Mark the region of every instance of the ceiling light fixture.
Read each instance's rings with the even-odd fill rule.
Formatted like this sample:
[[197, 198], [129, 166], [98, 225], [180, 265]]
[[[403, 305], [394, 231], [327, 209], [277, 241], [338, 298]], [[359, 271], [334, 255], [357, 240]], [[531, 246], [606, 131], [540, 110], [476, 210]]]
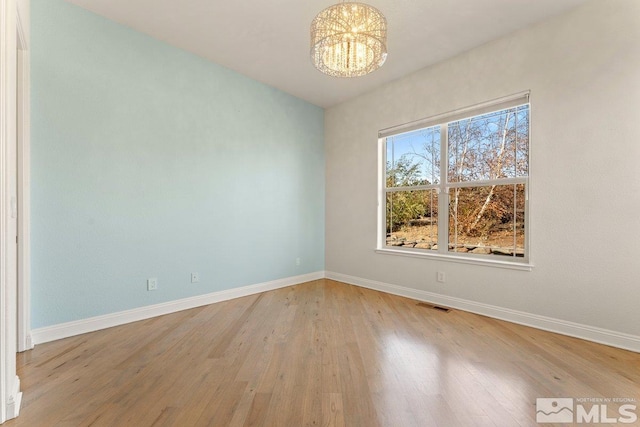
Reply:
[[387, 26], [386, 19], [378, 9], [363, 3], [344, 1], [323, 10], [316, 16], [311, 25], [311, 58], [315, 67], [320, 71], [326, 74], [337, 77], [356, 77], [365, 75], [377, 69], [383, 65], [387, 56]]

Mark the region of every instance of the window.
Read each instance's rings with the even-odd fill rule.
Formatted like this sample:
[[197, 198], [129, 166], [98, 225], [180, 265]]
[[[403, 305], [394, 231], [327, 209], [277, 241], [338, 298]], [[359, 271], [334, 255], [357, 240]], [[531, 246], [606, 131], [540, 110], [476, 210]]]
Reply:
[[526, 264], [529, 259], [527, 240], [529, 165], [529, 129], [530, 109], [527, 93], [513, 96], [380, 132], [381, 150], [381, 194], [379, 250], [406, 254], [443, 256], [463, 260]]

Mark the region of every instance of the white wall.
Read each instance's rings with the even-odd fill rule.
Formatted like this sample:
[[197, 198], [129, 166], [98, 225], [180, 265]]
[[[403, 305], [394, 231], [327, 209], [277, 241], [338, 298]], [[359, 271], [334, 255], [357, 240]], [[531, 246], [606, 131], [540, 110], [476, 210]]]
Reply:
[[[636, 0], [595, 0], [560, 16], [488, 44], [394, 82], [361, 97], [325, 111], [326, 164], [326, 271], [461, 299], [636, 336], [640, 336], [640, 279], [636, 270], [640, 253], [640, 72], [640, 3]], [[381, 129], [531, 89], [531, 185], [530, 190], [531, 260], [535, 267], [531, 272], [379, 254], [375, 253], [377, 194], [377, 132]], [[439, 270], [447, 272], [447, 284], [436, 283], [435, 274]]]

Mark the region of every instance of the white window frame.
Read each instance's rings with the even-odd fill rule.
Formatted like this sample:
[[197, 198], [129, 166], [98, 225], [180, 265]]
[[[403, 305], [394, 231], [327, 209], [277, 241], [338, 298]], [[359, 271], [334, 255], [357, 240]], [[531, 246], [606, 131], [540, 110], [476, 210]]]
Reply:
[[[527, 91], [423, 119], [378, 131], [378, 231], [376, 252], [383, 254], [435, 259], [447, 261], [531, 271], [533, 267], [530, 251], [530, 215], [529, 198], [531, 170], [530, 154], [531, 138], [531, 126], [529, 126], [528, 175], [524, 177], [506, 178], [494, 180], [451, 182], [447, 182], [448, 158], [448, 125], [453, 122], [523, 105], [529, 105], [529, 120], [531, 124], [530, 92]], [[476, 187], [495, 184], [502, 185], [525, 184], [525, 208], [524, 257], [499, 257], [495, 255], [486, 255], [466, 253], [448, 252], [449, 228], [449, 190], [453, 188]], [[438, 212], [446, 212], [446, 220], [438, 220], [438, 251], [403, 247], [386, 246], [386, 197], [388, 192], [435, 189], [438, 193]], [[390, 190], [386, 188], [386, 138], [433, 126], [440, 126], [440, 182], [436, 184], [394, 188]]]

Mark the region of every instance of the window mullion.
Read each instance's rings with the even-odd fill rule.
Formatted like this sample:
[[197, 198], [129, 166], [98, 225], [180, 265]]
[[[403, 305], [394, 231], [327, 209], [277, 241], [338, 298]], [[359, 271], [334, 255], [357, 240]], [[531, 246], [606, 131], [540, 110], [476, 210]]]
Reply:
[[528, 181], [526, 177], [517, 177], [513, 178], [502, 178], [487, 180], [463, 181], [449, 183], [448, 186], [452, 188], [481, 187], [484, 186], [515, 185], [520, 184], [524, 184]]
[[439, 189], [440, 185], [416, 185], [414, 186], [408, 186], [390, 187], [386, 188], [385, 191], [387, 193], [398, 192], [413, 191], [426, 190]]

